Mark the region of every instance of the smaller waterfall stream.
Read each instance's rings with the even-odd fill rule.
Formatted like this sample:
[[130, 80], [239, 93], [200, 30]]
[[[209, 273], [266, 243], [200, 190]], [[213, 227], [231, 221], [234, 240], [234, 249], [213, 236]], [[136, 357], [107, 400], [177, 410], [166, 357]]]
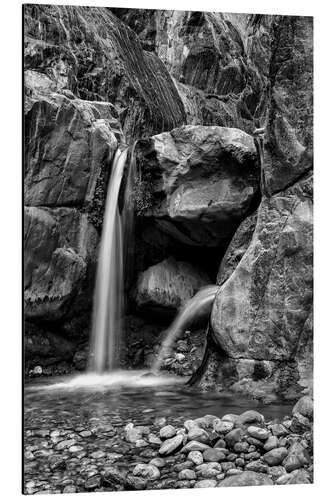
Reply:
[[209, 285], [202, 288], [185, 304], [177, 315], [167, 332], [166, 336], [163, 342], [157, 359], [151, 370], [155, 373], [159, 371], [164, 359], [168, 353], [169, 350], [173, 344], [181, 334], [190, 321], [194, 319], [210, 313], [215, 296], [219, 288], [217, 285]]
[[117, 368], [117, 364], [122, 326], [123, 304], [123, 242], [122, 225], [118, 207], [118, 197], [122, 178], [127, 156], [127, 148], [122, 151], [118, 149], [115, 154], [108, 188], [98, 263], [97, 275], [94, 296], [93, 322], [90, 351], [91, 355], [89, 370], [99, 373]]

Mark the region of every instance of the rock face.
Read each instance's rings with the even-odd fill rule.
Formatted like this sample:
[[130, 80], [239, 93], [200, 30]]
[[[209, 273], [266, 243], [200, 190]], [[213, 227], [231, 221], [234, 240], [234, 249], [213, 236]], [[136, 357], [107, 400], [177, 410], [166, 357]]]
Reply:
[[227, 249], [219, 268], [216, 281], [218, 285], [222, 285], [231, 275], [244, 255], [251, 241], [257, 221], [257, 211], [249, 216], [240, 224]]
[[258, 190], [259, 175], [256, 148], [252, 137], [237, 129], [219, 127], [186, 126], [153, 137], [147, 142], [143, 143], [140, 159], [143, 178], [149, 177], [151, 185], [151, 197], [150, 204], [143, 214], [146, 218], [153, 218], [155, 224], [181, 242], [188, 245], [213, 247], [228, 239], [239, 223], [247, 214], [255, 201]]
[[140, 309], [160, 311], [163, 310], [174, 312], [182, 305], [188, 301], [200, 288], [210, 283], [208, 276], [188, 263], [184, 262], [177, 262], [174, 258], [169, 258], [158, 264], [149, 268], [140, 275], [139, 275], [135, 300]]
[[252, 133], [254, 120], [261, 120], [264, 115], [267, 101], [268, 63], [270, 51], [269, 32], [271, 16], [261, 16], [261, 23], [256, 22], [257, 16], [207, 12], [194, 12], [155, 10], [143, 10], [138, 13], [129, 9], [111, 9], [114, 13], [134, 30], [138, 35], [143, 48], [155, 52], [164, 63], [175, 81], [185, 107], [188, 123], [197, 124], [236, 127]]
[[[298, 390], [312, 387], [312, 209], [312, 96], [311, 92], [312, 76], [312, 22], [310, 18], [294, 18], [277, 17], [272, 23], [272, 44], [276, 43], [276, 50], [271, 52], [270, 73], [271, 84], [268, 119], [263, 151], [263, 198], [258, 211], [258, 219], [252, 239], [242, 259], [232, 274], [222, 285], [217, 295], [212, 314], [214, 337], [230, 359], [240, 360], [232, 375], [238, 380], [235, 386], [239, 390], [254, 391], [254, 369], [259, 361], [266, 364], [261, 374], [257, 373], [261, 385], [281, 393], [297, 379]], [[231, 248], [238, 245], [237, 240], [231, 243]]]
[[86, 7], [26, 5], [24, 9], [25, 19], [25, 69], [32, 69], [49, 76], [58, 89], [67, 89], [82, 99], [112, 102], [116, 105], [122, 117], [123, 131], [130, 137], [138, 137], [148, 132], [152, 133], [171, 129], [185, 122], [185, 114], [183, 105], [172, 79], [162, 62], [155, 54], [143, 51], [136, 34], [105, 8]]

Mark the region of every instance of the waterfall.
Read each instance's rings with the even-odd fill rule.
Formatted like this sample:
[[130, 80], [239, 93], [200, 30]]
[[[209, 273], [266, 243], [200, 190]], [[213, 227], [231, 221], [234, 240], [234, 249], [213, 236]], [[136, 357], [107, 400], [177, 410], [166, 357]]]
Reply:
[[102, 235], [99, 253], [97, 274], [94, 294], [93, 321], [90, 350], [90, 371], [100, 373], [117, 368], [122, 330], [123, 302], [123, 232], [121, 218], [118, 207], [118, 197], [127, 156], [127, 148], [122, 151], [118, 149], [115, 154], [108, 189], [104, 217]]
[[152, 371], [157, 373], [160, 369], [163, 361], [172, 345], [181, 334], [186, 326], [194, 319], [205, 315], [208, 316], [211, 310], [214, 299], [219, 287], [216, 285], [209, 285], [200, 289], [181, 309], [167, 331], [166, 336], [163, 342], [156, 361], [153, 366]]

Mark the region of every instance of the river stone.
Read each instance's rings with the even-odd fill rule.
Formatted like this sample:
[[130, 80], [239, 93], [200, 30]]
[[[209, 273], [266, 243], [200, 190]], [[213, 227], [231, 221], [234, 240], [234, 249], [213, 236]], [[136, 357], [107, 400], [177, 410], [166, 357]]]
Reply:
[[236, 443], [240, 441], [244, 433], [244, 432], [242, 429], [238, 428], [236, 428], [227, 433], [224, 437], [224, 438], [226, 442], [229, 447], [233, 447]]
[[196, 466], [196, 468], [195, 469], [200, 476], [204, 478], [210, 478], [214, 477], [220, 473], [221, 471], [221, 465], [217, 462], [208, 462], [210, 463], [206, 463]]
[[270, 432], [266, 429], [254, 426], [249, 426], [247, 430], [247, 432], [250, 436], [254, 438], [262, 441], [266, 441], [270, 435]]
[[126, 478], [125, 473], [121, 472], [118, 467], [114, 466], [112, 467], [108, 467], [104, 470], [102, 479], [104, 484], [108, 485], [106, 486], [122, 485], [126, 482]]
[[149, 464], [159, 468], [165, 467], [166, 463], [166, 462], [163, 458], [157, 457], [156, 457], [151, 460], [150, 460]]
[[[203, 462], [203, 454], [199, 451], [191, 451], [188, 455], [188, 459], [192, 461], [195, 465], [201, 465]], [[209, 450], [204, 450], [207, 451]]]
[[263, 447], [264, 450], [268, 452], [275, 448], [277, 448], [279, 445], [279, 441], [276, 435], [273, 435], [268, 438]]
[[194, 486], [194, 488], [212, 488], [216, 487], [217, 483], [217, 481], [212, 479], [204, 479], [206, 480], [197, 481]]
[[263, 415], [258, 412], [254, 410], [250, 410], [243, 412], [239, 417], [239, 423], [243, 425], [247, 424], [256, 423], [263, 423], [265, 419]]
[[150, 433], [147, 438], [149, 443], [155, 445], [159, 445], [159, 447], [162, 443], [161, 439], [157, 436], [154, 434]]
[[226, 444], [225, 440], [220, 438], [221, 439], [218, 439], [214, 445], [214, 448], [226, 449]]
[[101, 486], [101, 476], [99, 475], [93, 475], [86, 480], [84, 484], [84, 488], [89, 491], [95, 490]]
[[[177, 435], [172, 438], [165, 440], [159, 450], [160, 455], [169, 455], [182, 445], [183, 441], [183, 435]], [[190, 450], [185, 450], [188, 451], [192, 451]], [[182, 452], [184, 449], [183, 447]]]
[[233, 414], [224, 414], [226, 415], [222, 416], [221, 420], [224, 421], [233, 422], [235, 426], [236, 425], [239, 423], [239, 415]]
[[298, 469], [300, 470], [295, 470], [291, 473], [280, 476], [276, 481], [276, 484], [280, 485], [291, 484], [311, 484], [310, 477], [307, 471], [303, 469]]
[[260, 460], [257, 460], [247, 463], [246, 467], [246, 470], [262, 473], [268, 473], [269, 471], [269, 467]]
[[249, 450], [249, 445], [248, 443], [244, 441], [245, 442], [239, 442], [235, 443], [234, 447], [234, 451], [237, 453], [247, 453]]
[[203, 457], [204, 461], [209, 462], [220, 462], [225, 459], [226, 455], [220, 450], [216, 448], [209, 448], [211, 449], [204, 450], [203, 453]]
[[290, 428], [291, 432], [296, 433], [303, 433], [307, 431], [311, 428], [311, 424], [310, 420], [306, 417], [299, 413], [295, 412], [293, 416]]
[[293, 415], [298, 413], [310, 419], [310, 421], [313, 417], [313, 400], [311, 397], [307, 396], [303, 396], [303, 397], [299, 399], [292, 409], [292, 413]]
[[228, 476], [232, 476], [237, 475], [243, 472], [242, 471], [242, 470], [235, 468], [232, 468], [228, 469], [225, 475]]
[[193, 470], [189, 469], [183, 469], [183, 470], [179, 472], [178, 477], [179, 480], [195, 480], [196, 478], [196, 474]]
[[168, 425], [161, 428], [159, 434], [161, 439], [169, 439], [176, 435], [177, 431], [175, 427], [171, 425]]
[[199, 427], [197, 423], [193, 420], [189, 419], [184, 422], [183, 426], [186, 430], [188, 433], [191, 429]]
[[279, 465], [281, 466], [275, 466], [269, 467], [269, 473], [273, 480], [275, 481], [281, 476], [286, 474], [286, 470], [283, 466]]
[[226, 434], [232, 430], [234, 426], [234, 423], [229, 421], [224, 420], [216, 419], [213, 424], [213, 429], [219, 434]]
[[208, 445], [197, 441], [191, 441], [187, 443], [181, 450], [182, 453], [187, 453], [193, 451], [203, 451], [210, 448]]
[[205, 415], [205, 416], [197, 418], [194, 421], [199, 427], [204, 429], [206, 430], [210, 429], [213, 425], [213, 423], [216, 418], [216, 416], [212, 415]]
[[245, 471], [240, 474], [228, 477], [221, 481], [218, 485], [219, 487], [240, 486], [252, 486], [269, 485], [273, 485], [273, 483], [269, 476], [265, 474], [249, 471]]
[[142, 490], [146, 489], [147, 485], [147, 480], [143, 478], [138, 476], [134, 476], [130, 474], [128, 474], [126, 478], [125, 489], [128, 490]]
[[200, 442], [206, 444], [208, 444], [210, 440], [209, 435], [205, 430], [198, 427], [194, 427], [189, 430], [188, 435], [188, 441], [195, 441]]
[[273, 466], [280, 465], [286, 457], [288, 455], [288, 451], [287, 449], [283, 447], [278, 447], [280, 448], [275, 448], [268, 452], [263, 455], [263, 458], [269, 466]]
[[151, 464], [137, 464], [134, 469], [132, 473], [135, 476], [139, 476], [149, 480], [155, 480], [160, 478], [160, 473], [159, 469], [155, 466]]
[[173, 468], [173, 469], [175, 472], [179, 472], [185, 469], [188, 469], [192, 467], [193, 465], [192, 461], [188, 460], [186, 460], [186, 461], [178, 463], [175, 464]]
[[273, 435], [278, 437], [285, 436], [289, 434], [288, 430], [284, 427], [284, 425], [277, 423], [278, 424], [274, 424], [270, 425], [270, 429]]
[[51, 470], [52, 471], [65, 469], [66, 467], [66, 463], [64, 457], [61, 455], [51, 455], [48, 462]]

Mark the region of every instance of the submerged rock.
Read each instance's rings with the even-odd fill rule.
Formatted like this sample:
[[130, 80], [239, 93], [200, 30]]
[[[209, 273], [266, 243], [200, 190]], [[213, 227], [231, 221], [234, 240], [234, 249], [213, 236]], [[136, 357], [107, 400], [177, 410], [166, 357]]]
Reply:
[[269, 485], [273, 485], [273, 483], [269, 476], [266, 474], [250, 471], [246, 471], [239, 474], [228, 477], [221, 481], [218, 485], [219, 487], [242, 486], [252, 486]]

